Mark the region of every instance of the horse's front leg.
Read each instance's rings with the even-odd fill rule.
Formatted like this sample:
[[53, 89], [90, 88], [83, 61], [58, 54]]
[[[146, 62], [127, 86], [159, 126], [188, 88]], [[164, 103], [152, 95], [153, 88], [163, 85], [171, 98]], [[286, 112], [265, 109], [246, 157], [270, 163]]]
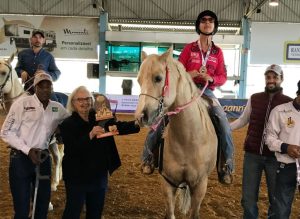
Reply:
[[175, 210], [175, 198], [176, 188], [172, 186], [167, 182], [163, 179], [162, 180], [162, 188], [165, 201], [166, 205], [166, 212], [165, 219], [175, 219], [174, 208]]
[[49, 149], [53, 159], [53, 171], [51, 175], [52, 175], [51, 180], [51, 189], [52, 191], [56, 191], [60, 180], [60, 162], [61, 164], [60, 158], [61, 160], [60, 153], [58, 147], [58, 146], [55, 140], [51, 142], [49, 146]]
[[190, 219], [200, 219], [200, 207], [203, 200], [205, 196], [207, 189], [208, 177], [203, 177], [201, 181], [196, 185], [191, 188], [191, 210]]

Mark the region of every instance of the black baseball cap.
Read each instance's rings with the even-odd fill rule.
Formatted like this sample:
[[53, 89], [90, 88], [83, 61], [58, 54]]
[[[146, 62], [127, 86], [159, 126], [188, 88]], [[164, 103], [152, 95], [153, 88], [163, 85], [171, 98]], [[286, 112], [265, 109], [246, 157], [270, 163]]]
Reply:
[[43, 38], [45, 38], [44, 35], [44, 31], [36, 29], [37, 30], [33, 30], [32, 35], [32, 37], [36, 35], [36, 34], [40, 34]]

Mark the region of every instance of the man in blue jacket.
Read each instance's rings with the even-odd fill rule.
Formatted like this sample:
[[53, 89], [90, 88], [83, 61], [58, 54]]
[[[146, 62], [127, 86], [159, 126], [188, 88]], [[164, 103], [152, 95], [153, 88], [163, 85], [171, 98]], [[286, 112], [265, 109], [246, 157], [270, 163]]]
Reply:
[[43, 49], [43, 45], [45, 42], [45, 36], [43, 31], [39, 30], [34, 30], [30, 39], [31, 44], [31, 48], [25, 49], [21, 51], [18, 55], [18, 62], [15, 69], [18, 75], [22, 79], [22, 83], [24, 83], [24, 89], [33, 95], [34, 91], [33, 82], [35, 74], [42, 70], [51, 76], [52, 80], [55, 81], [57, 80], [61, 73], [55, 63], [54, 57], [47, 50]]

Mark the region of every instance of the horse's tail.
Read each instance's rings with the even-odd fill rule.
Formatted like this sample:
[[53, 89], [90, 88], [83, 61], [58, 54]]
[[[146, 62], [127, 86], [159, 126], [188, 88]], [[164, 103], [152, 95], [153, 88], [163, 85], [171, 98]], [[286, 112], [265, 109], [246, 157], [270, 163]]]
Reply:
[[179, 195], [178, 193], [179, 203], [179, 208], [182, 213], [186, 215], [188, 212], [190, 208], [191, 204], [191, 200], [190, 189], [188, 185], [183, 186], [185, 187], [180, 188]]

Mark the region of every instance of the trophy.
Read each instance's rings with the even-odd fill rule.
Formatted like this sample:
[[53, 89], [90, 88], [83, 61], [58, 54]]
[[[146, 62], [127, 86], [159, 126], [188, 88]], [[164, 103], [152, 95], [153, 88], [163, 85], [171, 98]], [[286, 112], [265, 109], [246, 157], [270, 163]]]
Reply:
[[113, 113], [112, 112], [110, 106], [109, 100], [103, 95], [99, 94], [95, 94], [95, 102], [94, 107], [96, 112], [95, 117], [96, 121], [98, 124], [100, 126], [105, 129], [105, 133], [98, 135], [97, 134], [97, 138], [101, 138], [115, 135], [119, 134], [118, 130], [116, 125], [110, 125], [112, 126], [107, 125], [107, 122], [113, 119], [114, 119]]

